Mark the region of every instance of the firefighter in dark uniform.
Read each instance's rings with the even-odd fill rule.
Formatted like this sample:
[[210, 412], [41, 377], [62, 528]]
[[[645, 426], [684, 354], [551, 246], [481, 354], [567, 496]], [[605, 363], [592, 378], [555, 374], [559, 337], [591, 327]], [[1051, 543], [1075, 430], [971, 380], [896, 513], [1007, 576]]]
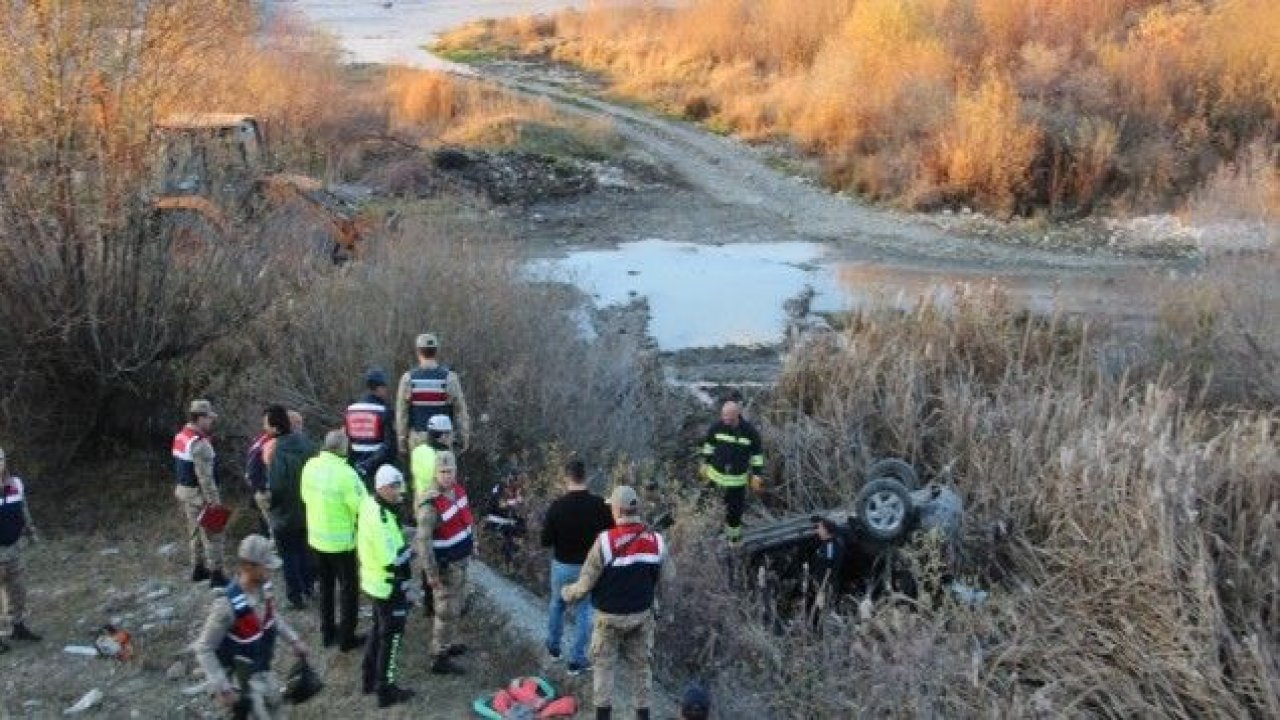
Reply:
[[763, 484], [760, 475], [763, 470], [764, 460], [760, 437], [755, 427], [741, 416], [741, 404], [730, 399], [723, 404], [719, 420], [708, 429], [700, 452], [702, 459], [701, 473], [704, 478], [716, 484], [723, 492], [725, 507], [725, 530], [727, 539], [732, 543], [740, 542], [742, 534], [742, 520], [748, 483], [758, 492]]
[[[271, 671], [276, 639], [284, 639], [299, 657], [305, 658], [309, 652], [300, 637], [278, 612], [269, 577], [270, 571], [279, 569], [282, 563], [270, 540], [255, 533], [244, 538], [239, 547], [239, 568], [235, 580], [218, 593], [200, 634], [191, 647], [209, 682], [209, 688], [225, 706], [233, 706], [242, 702], [248, 709], [248, 715], [258, 720], [279, 717], [283, 708], [281, 684]], [[240, 688], [235, 687], [227, 673], [234, 671], [237, 660], [248, 664], [248, 679]]]
[[809, 576], [811, 584], [808, 594], [811, 607], [821, 611], [831, 607], [831, 600], [836, 597], [843, 579], [842, 570], [845, 554], [845, 542], [837, 522], [822, 516], [813, 516], [818, 544], [810, 561]]
[[471, 421], [458, 374], [438, 360], [439, 341], [435, 334], [425, 333], [416, 338], [417, 367], [405, 372], [400, 381], [396, 398], [396, 431], [400, 453], [407, 456], [417, 445], [427, 441], [429, 419], [437, 414], [449, 417], [456, 431], [457, 451], [465, 451], [470, 444]]
[[360, 476], [369, 492], [373, 492], [373, 476], [377, 469], [385, 464], [396, 464], [397, 443], [395, 433], [394, 411], [388, 405], [388, 377], [381, 368], [373, 368], [366, 373], [365, 380], [367, 392], [362, 398], [348, 406], [344, 414], [344, 427], [348, 440], [348, 461]]

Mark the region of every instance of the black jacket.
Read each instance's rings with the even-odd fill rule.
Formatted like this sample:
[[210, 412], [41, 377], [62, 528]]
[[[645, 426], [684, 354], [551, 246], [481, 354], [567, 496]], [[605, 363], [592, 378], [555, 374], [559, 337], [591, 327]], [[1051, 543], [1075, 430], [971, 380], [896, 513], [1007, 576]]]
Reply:
[[273, 456], [267, 472], [268, 488], [270, 495], [269, 517], [273, 532], [293, 533], [306, 531], [305, 511], [300, 493], [300, 481], [304, 465], [315, 453], [314, 445], [304, 434], [295, 431], [277, 438]]

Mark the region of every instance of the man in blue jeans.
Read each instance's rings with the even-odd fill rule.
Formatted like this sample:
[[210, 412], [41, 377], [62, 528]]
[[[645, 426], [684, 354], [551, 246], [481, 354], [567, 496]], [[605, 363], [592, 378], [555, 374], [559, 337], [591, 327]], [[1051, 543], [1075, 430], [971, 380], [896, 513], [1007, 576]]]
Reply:
[[[553, 549], [550, 573], [551, 588], [548, 631], [546, 646], [553, 659], [560, 660], [566, 602], [561, 599], [561, 588], [578, 580], [585, 558], [599, 534], [613, 527], [613, 517], [605, 501], [587, 489], [584, 463], [576, 458], [565, 464], [564, 472], [567, 491], [550, 505], [541, 533], [541, 545]], [[567, 668], [569, 675], [579, 675], [589, 668], [586, 654], [591, 638], [592, 611], [590, 602], [585, 600], [576, 602], [575, 637]]]

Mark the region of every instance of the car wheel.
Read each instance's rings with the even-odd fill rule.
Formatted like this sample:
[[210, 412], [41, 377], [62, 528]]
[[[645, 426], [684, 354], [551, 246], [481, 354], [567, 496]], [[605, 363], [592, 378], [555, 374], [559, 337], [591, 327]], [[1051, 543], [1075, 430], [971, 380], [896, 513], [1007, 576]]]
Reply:
[[907, 487], [901, 482], [893, 478], [883, 477], [874, 479], [864, 485], [858, 494], [855, 504], [858, 519], [865, 531], [874, 539], [885, 542], [894, 542], [906, 533], [913, 505]]
[[870, 480], [881, 478], [893, 478], [898, 480], [910, 490], [917, 490], [920, 486], [919, 476], [911, 464], [899, 458], [885, 458], [872, 463], [865, 476]]

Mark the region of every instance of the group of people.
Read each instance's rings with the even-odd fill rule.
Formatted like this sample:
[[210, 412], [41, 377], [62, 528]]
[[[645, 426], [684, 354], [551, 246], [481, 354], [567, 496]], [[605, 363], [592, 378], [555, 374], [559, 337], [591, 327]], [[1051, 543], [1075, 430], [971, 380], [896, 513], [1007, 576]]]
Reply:
[[[262, 515], [261, 529], [240, 541], [234, 575], [223, 572], [223, 531], [208, 519], [211, 508], [221, 507], [212, 436], [217, 415], [209, 400], [193, 400], [188, 408], [188, 421], [173, 440], [177, 498], [190, 532], [191, 579], [219, 589], [193, 650], [221, 701], [251, 708], [257, 717], [276, 717], [282, 706], [282, 687], [270, 669], [277, 639], [305, 661], [312, 651], [279, 611], [269, 575], [282, 570], [288, 607], [299, 611], [318, 604], [321, 645], [344, 653], [363, 646], [362, 687], [383, 708], [402, 703], [415, 695], [399, 681], [409, 607], [424, 600], [433, 620], [430, 672], [438, 674], [465, 674], [457, 659], [468, 652], [455, 633], [465, 594], [469, 558], [475, 553], [476, 525], [466, 488], [459, 480], [457, 454], [469, 446], [471, 425], [458, 375], [437, 361], [437, 336], [425, 333], [416, 339], [418, 364], [402, 376], [393, 407], [389, 402], [387, 373], [375, 368], [365, 375], [367, 393], [345, 409], [343, 427], [327, 431], [317, 452], [302, 430], [301, 416], [275, 404], [264, 409], [263, 432], [250, 449], [245, 475]], [[551, 549], [551, 594], [546, 646], [552, 660], [561, 661], [565, 613], [571, 609], [577, 617], [565, 667], [571, 676], [591, 671], [596, 718], [612, 718], [615, 674], [620, 664], [631, 674], [637, 720], [650, 717], [651, 665], [655, 628], [653, 608], [659, 584], [673, 573], [665, 538], [641, 520], [640, 496], [627, 485], [614, 488], [608, 502], [588, 490], [585, 464], [575, 458], [564, 467], [565, 493], [551, 505], [541, 529], [541, 543]], [[705, 476], [725, 490], [727, 538], [738, 541], [746, 486], [758, 484], [763, 461], [758, 432], [742, 418], [739, 403], [729, 401], [701, 447]], [[357, 633], [359, 589], [373, 605], [372, 626], [366, 637]], [[706, 717], [705, 694], [697, 690], [689, 706], [688, 718]], [[235, 667], [249, 671], [241, 683], [233, 683]]]

